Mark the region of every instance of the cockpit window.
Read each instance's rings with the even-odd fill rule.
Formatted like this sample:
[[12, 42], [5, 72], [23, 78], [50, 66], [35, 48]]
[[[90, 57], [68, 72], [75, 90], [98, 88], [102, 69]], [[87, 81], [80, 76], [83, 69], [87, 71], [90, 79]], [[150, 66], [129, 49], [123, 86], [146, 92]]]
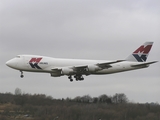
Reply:
[[16, 58], [20, 58], [20, 56], [16, 56]]

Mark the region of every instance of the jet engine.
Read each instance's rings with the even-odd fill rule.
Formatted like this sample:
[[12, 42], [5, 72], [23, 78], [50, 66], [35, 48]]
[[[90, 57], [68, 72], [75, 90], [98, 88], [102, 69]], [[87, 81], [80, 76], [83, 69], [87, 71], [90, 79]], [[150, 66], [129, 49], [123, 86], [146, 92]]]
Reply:
[[61, 75], [61, 73], [59, 72], [57, 73], [51, 73], [51, 76], [54, 77], [60, 77]]
[[94, 65], [88, 65], [88, 71], [91, 72], [95, 72], [101, 70], [103, 68], [98, 67], [100, 66]]
[[65, 75], [71, 75], [75, 73], [73, 69], [67, 68], [62, 68], [62, 74]]

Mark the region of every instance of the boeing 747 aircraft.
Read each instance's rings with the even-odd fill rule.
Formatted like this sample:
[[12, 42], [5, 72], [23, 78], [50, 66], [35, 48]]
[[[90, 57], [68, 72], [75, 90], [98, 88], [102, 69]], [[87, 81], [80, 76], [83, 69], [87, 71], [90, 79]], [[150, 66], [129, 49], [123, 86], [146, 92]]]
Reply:
[[121, 72], [138, 69], [145, 68], [149, 66], [149, 65], [158, 62], [156, 61], [146, 62], [149, 52], [152, 46], [153, 42], [146, 42], [142, 45], [131, 54], [126, 59], [122, 60], [109, 61], [103, 60], [91, 60], [71, 59], [65, 59], [48, 57], [44, 56], [34, 55], [19, 55], [12, 59], [6, 62], [6, 65], [21, 72], [21, 76], [19, 77], [24, 78], [23, 71], [34, 72], [39, 72], [50, 73], [52, 77], [59, 77], [65, 75], [71, 80], [69, 81], [73, 81], [73, 76], [77, 81], [80, 80], [84, 80], [83, 76], [86, 75], [93, 75], [91, 74], [98, 75], [109, 74], [114, 73]]

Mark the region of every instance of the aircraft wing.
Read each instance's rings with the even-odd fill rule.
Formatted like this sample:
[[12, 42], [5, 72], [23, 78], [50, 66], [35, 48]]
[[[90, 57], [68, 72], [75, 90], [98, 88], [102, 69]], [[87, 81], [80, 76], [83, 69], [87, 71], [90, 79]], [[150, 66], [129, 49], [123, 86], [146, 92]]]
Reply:
[[[76, 73], [74, 74], [87, 74], [85, 75], [89, 74], [88, 69], [89, 69], [89, 65], [78, 65], [76, 66], [66, 66], [65, 68], [67, 68], [72, 70]], [[99, 67], [100, 69], [100, 70], [112, 67], [111, 64], [112, 64], [124, 61], [125, 60], [116, 60], [118, 61], [107, 62], [97, 63], [92, 66]], [[54, 71], [52, 72], [55, 73], [59, 73], [65, 69], [63, 68], [65, 67], [57, 67], [50, 70]]]
[[153, 61], [151, 62], [147, 62], [135, 65], [131, 65], [131, 67], [146, 67], [151, 64], [158, 62], [159, 61]]
[[[124, 61], [125, 60], [118, 60], [116, 61], [109, 62], [105, 62], [94, 64], [94, 65], [101, 68], [102, 69], [104, 69], [112, 67], [111, 64], [112, 64]], [[88, 72], [86, 72], [89, 66], [90, 65], [83, 65], [81, 66], [73, 66], [75, 67], [71, 68], [77, 72], [79, 72], [84, 73], [82, 72], [86, 73]]]
[[112, 67], [111, 64], [112, 64], [125, 61], [126, 60], [116, 60], [118, 61], [107, 62], [101, 63], [97, 63], [96, 65], [101, 68], [103, 69]]
[[[112, 64], [116, 63], [121, 62], [126, 60], [116, 60], [118, 61], [106, 62], [94, 64], [97, 66], [103, 69], [105, 68], [112, 67], [111, 64]], [[88, 65], [83, 65], [81, 66], [80, 64], [79, 66], [75, 66], [74, 65], [73, 70], [81, 70], [89, 68], [88, 67]]]

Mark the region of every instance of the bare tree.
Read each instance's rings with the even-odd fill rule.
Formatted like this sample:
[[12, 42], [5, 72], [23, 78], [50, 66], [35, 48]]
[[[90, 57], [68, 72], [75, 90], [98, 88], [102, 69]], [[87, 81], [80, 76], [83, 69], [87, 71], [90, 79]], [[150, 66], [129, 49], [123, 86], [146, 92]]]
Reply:
[[99, 102], [102, 103], [112, 103], [110, 96], [109, 98], [106, 94], [102, 94], [104, 95], [99, 96]]
[[81, 102], [92, 102], [92, 97], [89, 95], [85, 95], [81, 97]]
[[112, 98], [112, 102], [115, 103], [127, 103], [128, 101], [128, 99], [125, 94], [121, 93], [116, 93]]
[[15, 95], [21, 95], [22, 93], [22, 92], [20, 88], [16, 88], [15, 91]]

